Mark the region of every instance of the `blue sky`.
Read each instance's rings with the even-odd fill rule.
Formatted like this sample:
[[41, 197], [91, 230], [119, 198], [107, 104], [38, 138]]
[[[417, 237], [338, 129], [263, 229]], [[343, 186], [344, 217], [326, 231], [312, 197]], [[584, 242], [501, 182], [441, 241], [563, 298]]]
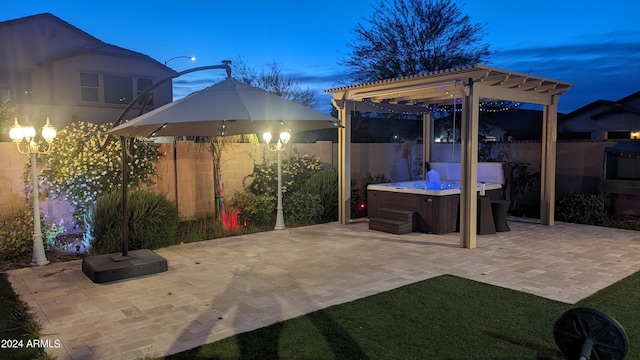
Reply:
[[[168, 65], [178, 71], [197, 66], [217, 64], [224, 59], [244, 58], [250, 67], [259, 68], [276, 61], [285, 73], [321, 95], [320, 111], [328, 111], [330, 97], [322, 93], [324, 89], [345, 85], [345, 70], [338, 61], [348, 53], [347, 43], [352, 39], [351, 29], [374, 11], [373, 7], [378, 1], [354, 0], [295, 1], [291, 0], [253, 1], [188, 0], [180, 1], [141, 1], [13, 0], [1, 7], [0, 22], [48, 11], [105, 42], [146, 54], [162, 62], [175, 56], [192, 55], [198, 57], [195, 63], [185, 59], [174, 59]], [[497, 53], [486, 65], [574, 83], [575, 87], [562, 96], [559, 105], [560, 112], [569, 112], [598, 99], [617, 100], [640, 90], [640, 3], [636, 0], [620, 0], [615, 2], [564, 0], [509, 1], [505, 0], [459, 0], [463, 12], [469, 14], [473, 22], [484, 24], [488, 34], [486, 40]], [[224, 74], [214, 71], [192, 74], [175, 82], [175, 95], [180, 97], [219, 81]]]

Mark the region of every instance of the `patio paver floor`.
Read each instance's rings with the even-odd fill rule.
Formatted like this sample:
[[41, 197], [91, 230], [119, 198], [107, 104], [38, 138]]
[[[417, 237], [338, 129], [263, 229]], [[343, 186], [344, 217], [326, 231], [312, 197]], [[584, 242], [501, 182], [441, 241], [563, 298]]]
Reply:
[[43, 327], [44, 339], [59, 340], [62, 346], [47, 350], [59, 359], [133, 359], [174, 353], [317, 310], [444, 274], [449, 274], [520, 291], [567, 303], [574, 303], [640, 269], [640, 232], [627, 230], [562, 223], [549, 227], [531, 223], [510, 221], [511, 232], [477, 236], [477, 249], [459, 248], [459, 234], [431, 235], [418, 233], [396, 235], [368, 230], [367, 223], [356, 223], [346, 226], [335, 223], [252, 234], [174, 246], [155, 251], [168, 260], [169, 270], [163, 273], [106, 284], [95, 284], [82, 273], [80, 260], [8, 271], [9, 280], [16, 291], [32, 308]]

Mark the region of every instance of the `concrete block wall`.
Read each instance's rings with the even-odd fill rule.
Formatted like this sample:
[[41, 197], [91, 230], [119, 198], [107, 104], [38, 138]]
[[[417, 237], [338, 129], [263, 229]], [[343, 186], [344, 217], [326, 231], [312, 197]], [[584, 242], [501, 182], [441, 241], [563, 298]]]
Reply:
[[[210, 152], [204, 145], [177, 141], [178, 170], [178, 207], [183, 218], [193, 218], [213, 213], [215, 206], [213, 182], [213, 166]], [[602, 171], [604, 148], [616, 144], [609, 141], [561, 142], [557, 144], [557, 165], [556, 192], [558, 196], [574, 193], [594, 191], [598, 189]], [[375, 144], [352, 144], [352, 177], [359, 180], [369, 172], [373, 175], [381, 173], [395, 181], [409, 180], [408, 166], [413, 166], [414, 159], [422, 156], [422, 144], [405, 143]], [[250, 179], [246, 177], [252, 173], [254, 165], [264, 160], [276, 162], [277, 155], [265, 149], [264, 143], [256, 147], [246, 143], [230, 144], [222, 154], [221, 172], [225, 201], [229, 202], [235, 191], [243, 191], [245, 185], [250, 185]], [[27, 157], [18, 153], [13, 142], [0, 143], [0, 214], [5, 214], [27, 205], [24, 192], [23, 173]], [[529, 169], [534, 172], [540, 170], [541, 142], [513, 142], [488, 144], [490, 157], [507, 161], [523, 161], [531, 164]], [[284, 160], [295, 151], [313, 156], [318, 156], [325, 166], [338, 169], [338, 146], [329, 142], [319, 142], [314, 144], [291, 144], [282, 156]], [[174, 176], [173, 143], [160, 144], [165, 155], [158, 165], [158, 171], [156, 191], [166, 194], [169, 199], [174, 200], [176, 191]], [[61, 220], [67, 225], [73, 210], [65, 201], [41, 198], [41, 206], [49, 220], [57, 223]], [[436, 143], [432, 147], [432, 161], [445, 162], [460, 162], [460, 144]], [[615, 203], [620, 211], [640, 213], [640, 198], [625, 196]], [[402, 157], [403, 153], [411, 155], [406, 159]]]
[[[24, 173], [29, 159], [28, 155], [20, 154], [15, 144], [11, 142], [0, 142], [0, 216], [13, 214], [14, 212], [27, 207], [30, 201], [31, 194], [25, 194], [25, 190]], [[46, 220], [52, 222], [70, 227], [73, 227], [73, 214], [74, 208], [67, 201], [48, 198], [46, 193], [40, 189], [40, 211], [46, 215]]]
[[24, 180], [24, 172], [28, 157], [19, 153], [14, 143], [10, 142], [0, 142], [0, 214], [11, 214], [17, 210], [25, 207], [27, 199], [24, 190], [25, 185]]
[[[174, 158], [174, 143], [164, 143], [160, 145], [160, 150], [164, 155], [158, 164], [157, 171], [156, 191], [165, 194], [168, 199], [175, 201], [177, 196], [178, 209], [182, 218], [196, 218], [212, 213], [214, 208], [213, 167], [211, 155], [206, 145], [182, 141], [178, 141], [176, 149], [177, 167]], [[176, 190], [176, 177], [177, 179], [177, 193]]]

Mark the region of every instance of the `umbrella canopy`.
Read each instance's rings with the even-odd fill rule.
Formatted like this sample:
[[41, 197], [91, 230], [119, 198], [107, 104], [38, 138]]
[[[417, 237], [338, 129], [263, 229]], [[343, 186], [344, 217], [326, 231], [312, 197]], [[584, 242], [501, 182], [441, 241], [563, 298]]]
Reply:
[[263, 90], [240, 82], [229, 76], [223, 81], [158, 108], [117, 126], [106, 133], [131, 137], [187, 136], [216, 136], [250, 134], [261, 134], [268, 131], [276, 134], [284, 131], [295, 132], [338, 127], [339, 123], [337, 119]]

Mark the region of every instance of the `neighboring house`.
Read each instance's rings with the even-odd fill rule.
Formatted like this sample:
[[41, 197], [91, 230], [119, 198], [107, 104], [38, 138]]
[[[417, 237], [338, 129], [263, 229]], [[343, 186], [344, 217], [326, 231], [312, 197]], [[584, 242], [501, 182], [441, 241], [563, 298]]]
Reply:
[[580, 108], [566, 115], [559, 123], [559, 137], [564, 138], [602, 140], [614, 139], [623, 140], [636, 139], [640, 138], [640, 91], [616, 101], [598, 100]]
[[[139, 93], [152, 84], [172, 75], [176, 72], [146, 55], [105, 43], [51, 14], [45, 13], [17, 19], [0, 22], [0, 98], [8, 97], [12, 106], [16, 107], [20, 123], [26, 115], [37, 128], [43, 125], [46, 117], [50, 118], [53, 125], [59, 129], [74, 121], [85, 121], [99, 124], [114, 121], [122, 111]], [[172, 83], [168, 82], [153, 91], [153, 100], [147, 105], [146, 111], [173, 101]]]

